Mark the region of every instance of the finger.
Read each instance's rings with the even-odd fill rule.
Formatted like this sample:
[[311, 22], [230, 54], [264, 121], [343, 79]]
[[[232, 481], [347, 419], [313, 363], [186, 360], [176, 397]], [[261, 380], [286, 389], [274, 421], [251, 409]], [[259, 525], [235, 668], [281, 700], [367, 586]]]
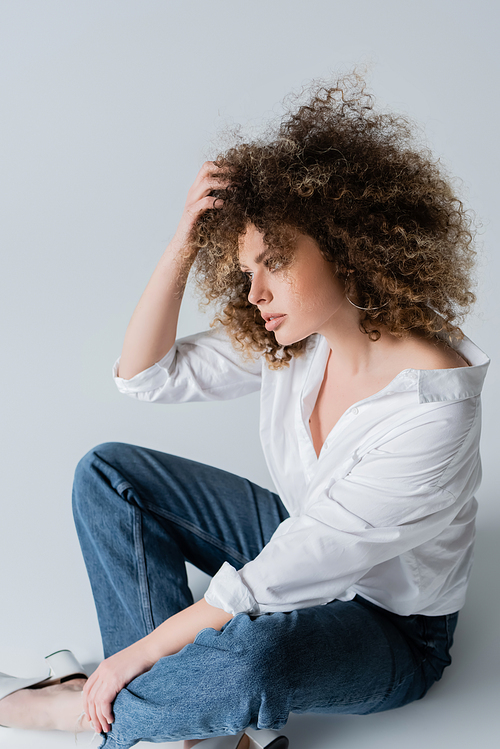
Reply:
[[92, 702], [89, 709], [89, 719], [93, 729], [95, 732], [100, 733], [101, 729], [100, 725], [95, 708], [94, 704]]
[[213, 175], [217, 174], [219, 168], [212, 162], [205, 162], [200, 169], [194, 181], [194, 185], [201, 183], [207, 179], [213, 178]]
[[195, 202], [201, 198], [208, 196], [212, 190], [225, 190], [231, 183], [230, 179], [222, 181], [218, 180], [207, 179], [193, 186], [188, 194], [188, 202]]
[[214, 196], [213, 199], [213, 204], [212, 208], [217, 209], [223, 208], [222, 207], [224, 203], [224, 199], [222, 197], [218, 196]]
[[89, 697], [88, 706], [89, 713], [88, 717], [91, 722], [95, 732], [101, 733], [101, 726], [99, 718], [97, 712], [97, 703], [95, 691], [98, 691], [94, 689], [94, 693]]
[[206, 198], [208, 208], [221, 208], [223, 205], [225, 200], [223, 196], [217, 195], [208, 195]]
[[199, 173], [207, 172], [208, 173], [212, 172], [216, 173], [222, 170], [234, 172], [237, 168], [233, 165], [228, 164], [220, 165], [213, 161], [209, 160], [204, 162], [202, 166], [199, 171]]
[[96, 707], [94, 702], [91, 702], [89, 706], [89, 719], [91, 723], [93, 728], [96, 732], [100, 733], [101, 731], [100, 723], [97, 714]]
[[107, 720], [105, 716], [105, 711], [109, 708], [109, 704], [105, 703], [102, 705], [97, 705], [97, 710], [96, 708], [97, 715], [101, 725], [104, 732], [108, 732], [110, 727]]
[[222, 198], [209, 196], [198, 201], [189, 208], [189, 213], [193, 218], [197, 218], [198, 215], [207, 209], [218, 208], [222, 207], [224, 202]]
[[213, 180], [219, 182], [228, 179], [227, 174], [234, 174], [234, 168], [220, 167], [214, 164], [214, 162], [205, 162], [205, 163], [200, 170], [195, 180], [195, 184], [203, 182], [207, 180]]
[[100, 683], [96, 689], [93, 699], [96, 717], [102, 730], [106, 732], [110, 730], [110, 725], [113, 720], [112, 703], [113, 699], [116, 697], [117, 691], [113, 686]]
[[202, 185], [204, 192], [208, 191], [217, 190], [221, 191], [226, 189], [229, 185], [233, 184], [231, 180], [206, 180]]
[[213, 161], [207, 160], [209, 161], [204, 162], [198, 174], [211, 174], [216, 173], [223, 168], [219, 166]]

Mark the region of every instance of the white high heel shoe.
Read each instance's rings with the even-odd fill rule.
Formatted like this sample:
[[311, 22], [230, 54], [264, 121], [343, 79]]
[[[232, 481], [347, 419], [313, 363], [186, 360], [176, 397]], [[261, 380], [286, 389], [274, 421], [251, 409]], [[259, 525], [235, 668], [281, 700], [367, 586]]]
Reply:
[[253, 732], [258, 740], [254, 739], [250, 734], [242, 731], [236, 735], [215, 737], [203, 740], [197, 744], [195, 749], [233, 749], [237, 749], [241, 741], [242, 737], [246, 734], [249, 740], [249, 749], [287, 749], [289, 744], [288, 738], [272, 730], [265, 729]]
[[70, 650], [61, 650], [44, 657], [49, 667], [48, 674], [42, 679], [39, 677], [31, 678], [18, 678], [4, 673], [0, 673], [0, 700], [12, 693], [19, 690], [27, 688], [42, 688], [54, 684], [58, 684], [76, 678], [87, 678], [87, 675], [81, 665]]

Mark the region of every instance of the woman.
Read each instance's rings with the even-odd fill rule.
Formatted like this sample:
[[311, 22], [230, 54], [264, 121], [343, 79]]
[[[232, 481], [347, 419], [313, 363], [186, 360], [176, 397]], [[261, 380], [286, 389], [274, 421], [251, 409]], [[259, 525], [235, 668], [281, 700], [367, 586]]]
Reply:
[[[15, 713], [29, 708], [40, 726], [43, 701], [46, 727], [77, 728], [102, 732], [102, 747], [131, 747], [142, 739], [157, 742], [184, 739], [186, 749], [205, 739], [204, 749], [248, 749], [247, 727], [280, 729], [291, 712], [365, 714], [397, 707], [423, 696], [450, 662], [449, 653], [470, 570], [479, 477], [480, 392], [489, 361], [457, 325], [474, 300], [470, 277], [474, 256], [470, 222], [449, 181], [427, 151], [414, 145], [407, 120], [375, 111], [360, 79], [352, 76], [330, 88], [315, 87], [307, 104], [292, 111], [276, 132], [250, 144], [240, 143], [202, 167], [190, 191], [177, 232], [163, 255], [133, 315], [114, 374], [119, 390], [139, 399], [163, 403], [232, 398], [261, 389], [261, 440], [277, 494], [230, 474], [142, 447], [113, 443], [99, 445], [82, 459], [75, 474], [74, 516], [97, 607], [106, 658], [90, 677], [30, 692], [19, 688], [0, 701], [0, 724], [17, 726]], [[211, 331], [176, 341], [176, 327], [184, 285], [193, 263], [199, 285], [220, 308]], [[204, 598], [195, 604], [187, 584], [185, 560], [214, 576]]]

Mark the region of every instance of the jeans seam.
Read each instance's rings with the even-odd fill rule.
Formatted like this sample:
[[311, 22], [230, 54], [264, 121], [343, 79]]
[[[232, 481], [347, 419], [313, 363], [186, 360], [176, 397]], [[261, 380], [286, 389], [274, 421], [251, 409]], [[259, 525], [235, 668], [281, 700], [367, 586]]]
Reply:
[[178, 517], [175, 514], [162, 509], [145, 501], [144, 504], [150, 511], [178, 524], [219, 549], [231, 555], [237, 561], [245, 564], [249, 561], [246, 557], [215, 538], [209, 534], [201, 530], [191, 522]]
[[140, 597], [145, 627], [148, 634], [154, 630], [154, 626], [152, 614], [145, 558], [142, 529], [142, 514], [139, 508], [131, 506], [133, 513], [133, 530], [138, 576]]

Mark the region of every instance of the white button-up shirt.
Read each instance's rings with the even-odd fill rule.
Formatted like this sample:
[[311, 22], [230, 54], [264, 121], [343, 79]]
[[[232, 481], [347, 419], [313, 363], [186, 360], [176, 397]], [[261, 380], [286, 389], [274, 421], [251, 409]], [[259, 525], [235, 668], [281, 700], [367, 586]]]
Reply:
[[314, 449], [308, 423], [326, 370], [329, 347], [323, 335], [310, 336], [305, 354], [292, 359], [288, 368], [269, 370], [263, 357], [249, 361], [233, 348], [223, 329], [218, 329], [180, 339], [161, 361], [127, 381], [117, 376], [119, 359], [112, 371], [120, 391], [142, 400], [166, 403], [234, 398], [261, 389], [260, 435], [264, 454], [278, 493], [289, 514], [257, 557], [237, 570], [226, 561], [213, 578], [205, 596], [208, 603], [233, 614], [288, 611], [360, 596], [399, 615], [440, 615], [458, 611], [463, 605], [471, 565], [476, 507], [475, 493], [482, 479], [479, 446], [481, 421], [480, 394], [489, 363], [488, 358], [467, 336], [454, 347], [470, 363], [469, 367], [435, 370], [404, 369], [383, 389], [346, 410], [327, 437], [318, 458]]

